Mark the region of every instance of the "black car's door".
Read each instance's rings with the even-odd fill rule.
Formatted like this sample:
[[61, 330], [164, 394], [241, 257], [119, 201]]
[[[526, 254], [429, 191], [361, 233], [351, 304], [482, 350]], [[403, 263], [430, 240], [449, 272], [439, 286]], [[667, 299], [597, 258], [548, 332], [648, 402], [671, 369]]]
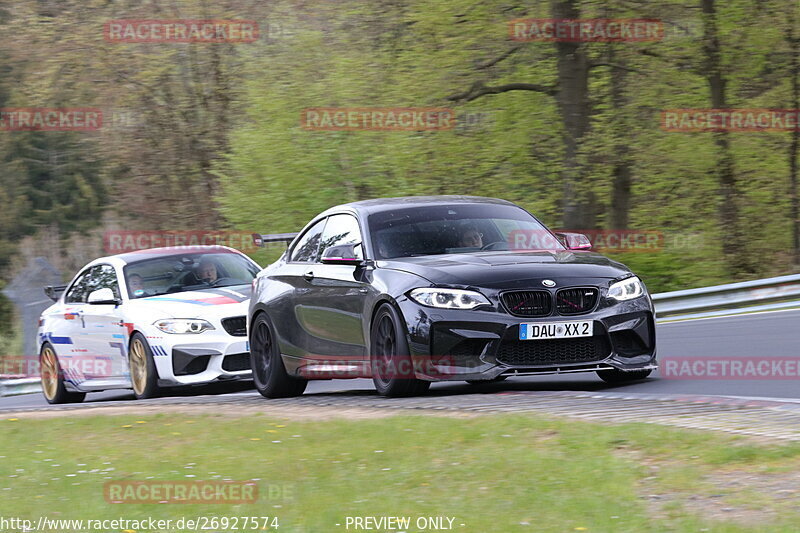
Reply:
[[293, 357], [304, 357], [315, 353], [316, 342], [312, 327], [307, 322], [307, 318], [303, 312], [303, 300], [312, 287], [309, 281], [309, 274], [318, 266], [320, 242], [327, 218], [323, 218], [310, 226], [300, 237], [294, 246], [287, 253], [287, 260], [273, 277], [287, 288], [284, 295], [272, 304], [272, 316], [279, 339], [281, 353]]
[[[330, 362], [356, 363], [364, 358], [366, 345], [363, 325], [365, 306], [370, 287], [363, 276], [358, 276], [356, 266], [325, 264], [317, 262], [308, 268], [304, 278], [307, 290], [297, 291], [296, 310], [299, 322], [309, 334], [314, 354], [330, 360]], [[345, 244], [360, 243], [362, 238], [357, 219], [352, 214], [336, 214], [329, 217], [322, 234], [319, 252], [320, 257], [328, 247]], [[356, 247], [361, 254], [362, 247]]]

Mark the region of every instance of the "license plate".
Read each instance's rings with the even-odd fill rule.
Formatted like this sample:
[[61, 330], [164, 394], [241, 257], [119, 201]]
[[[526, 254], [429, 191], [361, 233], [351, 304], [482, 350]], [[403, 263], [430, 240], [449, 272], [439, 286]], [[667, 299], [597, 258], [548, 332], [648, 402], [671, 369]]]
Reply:
[[575, 321], [571, 322], [541, 323], [521, 323], [519, 329], [519, 340], [536, 340], [547, 339], [570, 338], [588, 337], [593, 335], [593, 321]]

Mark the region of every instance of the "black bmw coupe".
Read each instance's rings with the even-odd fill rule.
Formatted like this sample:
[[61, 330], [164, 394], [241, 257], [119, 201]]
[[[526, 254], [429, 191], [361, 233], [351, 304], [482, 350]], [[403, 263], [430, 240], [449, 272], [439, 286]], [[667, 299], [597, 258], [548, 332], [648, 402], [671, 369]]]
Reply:
[[587, 237], [573, 233], [554, 234], [523, 208], [504, 200], [464, 196], [438, 196], [380, 199], [344, 204], [317, 215], [293, 240], [281, 258], [257, 275], [248, 315], [251, 361], [256, 388], [266, 397], [284, 397], [302, 394], [309, 379], [371, 377], [380, 395], [401, 396], [425, 393], [432, 381], [453, 380], [480, 382], [520, 375], [595, 371], [603, 380], [614, 383], [644, 379], [656, 368], [654, 308], [645, 286], [626, 266], [591, 251]]

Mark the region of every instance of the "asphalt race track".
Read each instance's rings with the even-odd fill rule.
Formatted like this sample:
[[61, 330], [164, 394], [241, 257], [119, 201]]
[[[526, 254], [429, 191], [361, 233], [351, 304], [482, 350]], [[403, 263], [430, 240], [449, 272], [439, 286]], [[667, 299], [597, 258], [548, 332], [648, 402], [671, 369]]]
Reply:
[[[787, 357], [800, 355], [800, 310], [792, 310], [659, 324], [657, 331], [658, 339], [658, 354], [661, 361], [671, 357]], [[624, 386], [612, 386], [603, 382], [593, 374], [511, 378], [505, 382], [474, 386], [462, 382], [433, 384], [430, 395], [448, 395], [518, 391], [563, 391], [606, 392], [664, 395], [715, 395], [754, 398], [800, 399], [800, 380], [685, 380], [663, 379], [655, 372], [649, 380]], [[189, 396], [204, 403], [224, 403], [224, 399], [232, 394], [239, 396], [257, 396], [256, 392], [241, 384], [227, 384], [180, 391], [169, 397], [179, 402]], [[372, 395], [375, 391], [369, 379], [310, 382], [305, 396], [337, 392], [339, 396], [352, 392], [354, 396]], [[0, 410], [10, 410], [47, 407], [41, 394], [29, 394], [20, 396], [0, 398]], [[123, 405], [133, 400], [132, 393], [125, 391], [89, 394], [83, 404]]]

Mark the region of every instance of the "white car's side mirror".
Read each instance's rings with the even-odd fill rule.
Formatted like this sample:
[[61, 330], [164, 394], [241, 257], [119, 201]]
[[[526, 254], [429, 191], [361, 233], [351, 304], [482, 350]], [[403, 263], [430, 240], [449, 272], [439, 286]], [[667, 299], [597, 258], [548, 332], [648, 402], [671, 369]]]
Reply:
[[98, 305], [105, 304], [109, 304], [116, 305], [120, 303], [118, 299], [115, 296], [111, 288], [101, 288], [90, 293], [87, 300], [88, 303]]

